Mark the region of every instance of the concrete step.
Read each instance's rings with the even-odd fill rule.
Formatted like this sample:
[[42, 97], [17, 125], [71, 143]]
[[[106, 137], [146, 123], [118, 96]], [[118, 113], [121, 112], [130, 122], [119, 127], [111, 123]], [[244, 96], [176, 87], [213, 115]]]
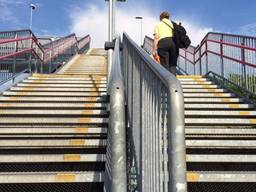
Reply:
[[184, 102], [187, 103], [239, 103], [244, 102], [244, 100], [239, 98], [184, 98]]
[[55, 92], [87, 92], [106, 92], [107, 90], [107, 88], [83, 88], [67, 87], [48, 87], [50, 88], [44, 87], [13, 87], [9, 90], [14, 91], [22, 91], [29, 92], [27, 91], [36, 92], [52, 92], [50, 91]]
[[82, 81], [76, 80], [64, 80], [66, 79], [60, 80], [35, 80], [25, 79], [27, 80], [23, 80], [22, 83], [37, 84], [49, 84], [47, 85], [56, 84], [63, 84], [74, 85], [79, 84], [90, 85], [92, 84], [97, 86], [98, 85], [106, 85], [107, 81], [101, 80], [95, 81], [97, 80], [86, 80]]
[[56, 97], [57, 96], [74, 97], [78, 97], [95, 96], [103, 96], [107, 94], [104, 92], [28, 92], [30, 91], [26, 92], [25, 91], [19, 92], [10, 91], [6, 91], [2, 94], [5, 96], [40, 96], [38, 97], [46, 96], [50, 97], [52, 96]]
[[42, 78], [32, 77], [28, 77], [27, 80], [29, 80], [33, 81], [37, 83], [41, 83], [50, 81], [51, 82], [53, 81], [67, 83], [71, 82], [74, 83], [80, 83], [81, 81], [85, 81], [85, 83], [92, 83], [90, 82], [97, 83], [101, 83], [105, 84], [106, 83], [106, 79], [102, 78], [96, 78], [80, 77], [81, 78], [77, 77], [78, 78], [74, 77], [73, 78], [69, 77], [64, 78], [58, 77], [54, 77], [56, 78], [52, 77], [53, 78], [48, 77], [43, 78], [42, 76]]
[[54, 109], [52, 108], [57, 109], [79, 109], [83, 110], [88, 109], [105, 109], [106, 107], [106, 106], [100, 103], [53, 103], [49, 102], [39, 103], [17, 103], [14, 102], [10, 103], [0, 103], [0, 109], [21, 109], [21, 108], [26, 109]]
[[1, 154], [0, 157], [0, 163], [7, 163], [5, 162], [12, 163], [22, 163], [20, 162], [27, 163], [46, 162], [104, 162], [105, 160], [105, 155], [101, 154], [54, 154], [46, 154], [42, 155], [38, 154], [20, 155], [5, 155]]
[[17, 183], [64, 183], [85, 182], [102, 182], [102, 174], [98, 172], [69, 172], [65, 173], [61, 172], [45, 172], [40, 173], [20, 172], [14, 173], [16, 172], [8, 173], [1, 173], [0, 171], [0, 182], [1, 184], [8, 183], [12, 184]]
[[62, 135], [71, 134], [75, 134], [79, 135], [84, 134], [106, 134], [107, 132], [107, 128], [103, 127], [64, 127], [62, 126], [58, 128], [49, 126], [45, 127], [28, 127], [30, 126], [22, 127], [23, 126], [16, 127], [12, 127], [6, 126], [0, 128], [0, 138], [2, 134], [3, 135], [8, 135], [12, 136], [25, 134], [26, 135], [34, 134], [35, 135], [50, 135], [57, 134]]
[[80, 74], [50, 74], [46, 75], [46, 74], [39, 76], [41, 75], [37, 76], [34, 76], [33, 74], [32, 79], [38, 79], [70, 79], [75, 80], [73, 79], [80, 80], [106, 80], [106, 75], [96, 74], [90, 74], [82, 73]]
[[225, 171], [220, 172], [216, 172], [210, 171], [212, 172], [188, 172], [187, 174], [187, 178], [188, 182], [219, 182], [223, 183], [228, 182], [235, 182], [233, 183], [240, 182], [256, 182], [256, 172], [223, 172]]
[[205, 128], [186, 128], [185, 130], [186, 134], [201, 135], [226, 135], [224, 136], [231, 135], [248, 135], [255, 136], [256, 134], [256, 129], [250, 128], [216, 128], [209, 128], [203, 127]]
[[250, 104], [202, 104], [204, 103], [196, 104], [191, 104], [185, 103], [185, 106], [184, 104], [185, 109], [254, 109], [254, 106]]
[[108, 116], [108, 112], [104, 110], [58, 110], [42, 109], [38, 110], [32, 109], [23, 110], [25, 109], [17, 110], [10, 109], [6, 110], [1, 110], [0, 112], [0, 116], [24, 116], [22, 117], [29, 116], [42, 116], [40, 117], [50, 116], [54, 117], [65, 116], [69, 117], [74, 116], [84, 116], [99, 117], [104, 116], [104, 117]]
[[72, 75], [73, 74], [68, 75], [56, 73], [50, 74], [35, 74], [35, 73], [31, 76], [34, 77], [40, 78], [44, 77], [42, 78], [48, 77], [46, 78], [50, 77], [48, 78], [55, 77], [62, 77], [60, 78], [73, 77], [71, 78], [75, 77], [79, 77], [78, 78], [82, 77], [93, 78], [106, 78], [106, 75], [104, 74], [90, 75], [92, 74], [84, 75], [80, 75], [80, 76], [76, 74]]
[[256, 140], [216, 140], [194, 140], [195, 139], [188, 140], [187, 138], [186, 143], [187, 147], [190, 148], [201, 148], [199, 149], [208, 148], [215, 148], [213, 149], [220, 148], [230, 148], [228, 149], [236, 148], [240, 149], [244, 148], [251, 149], [255, 149], [256, 147]]
[[209, 81], [180, 81], [181, 85], [215, 85], [213, 82]]
[[54, 88], [58, 87], [59, 88], [106, 88], [106, 84], [93, 84], [95, 83], [87, 84], [69, 84], [65, 83], [57, 84], [59, 83], [52, 84], [54, 83], [50, 84], [44, 83], [45, 84], [40, 83], [34, 84], [36, 83], [20, 83], [16, 85], [19, 87], [38, 87], [36, 88], [40, 87], [49, 88], [54, 87]]
[[250, 126], [256, 125], [256, 118], [247, 119], [243, 118], [186, 118], [185, 120], [185, 124], [188, 125], [237, 125], [235, 126], [242, 125], [252, 125]]
[[68, 124], [75, 125], [81, 125], [85, 124], [92, 125], [100, 125], [105, 124], [109, 121], [108, 120], [107, 118], [101, 118], [103, 117], [97, 118], [90, 117], [86, 118], [69, 118], [47, 117], [41, 117], [43, 118], [35, 117], [11, 117], [0, 117], [0, 124], [9, 124], [14, 125], [23, 124], [27, 125], [32, 124], [37, 124], [56, 125]]
[[43, 81], [47, 80], [56, 81], [54, 80], [59, 81], [97, 81], [95, 82], [99, 81], [106, 82], [106, 78], [105, 77], [99, 78], [101, 77], [85, 77], [85, 75], [80, 75], [82, 76], [76, 75], [72, 77], [73, 76], [70, 76], [63, 77], [59, 76], [45, 77], [28, 77], [29, 80]]
[[232, 93], [184, 93], [184, 97], [187, 98], [225, 98], [236, 97], [236, 95]]
[[210, 81], [206, 78], [179, 78], [177, 79], [181, 82], [207, 82]]
[[217, 89], [221, 87], [217, 85], [200, 85], [196, 84], [192, 85], [194, 84], [190, 85], [186, 85], [182, 84], [182, 88], [185, 89]]
[[[185, 110], [185, 115], [188, 116], [209, 116], [207, 117], [211, 116], [225, 116], [223, 117], [232, 116], [246, 116], [244, 117], [251, 116], [256, 116], [256, 111], [233, 111], [221, 110], [223, 111], [217, 110], [219, 111], [210, 110], [204, 111], [206, 110], [197, 110], [199, 111], [193, 110]], [[215, 117], [211, 117], [213, 118]]]
[[221, 155], [215, 155], [211, 154], [205, 155], [199, 154], [201, 155], [186, 155], [186, 158], [187, 162], [224, 162], [228, 163], [235, 162], [252, 163], [256, 163], [256, 155]]
[[53, 139], [55, 138], [49, 139], [40, 138], [38, 139], [17, 139], [13, 138], [15, 139], [1, 139], [0, 142], [0, 149], [11, 147], [13, 148], [14, 147], [19, 148], [26, 147], [30, 148], [37, 147], [42, 147], [46, 148], [53, 147], [68, 147], [87, 146], [96, 146], [94, 147], [101, 146], [106, 146], [106, 140], [102, 139], [76, 139], [72, 138], [62, 139]]
[[197, 89], [193, 88], [189, 89], [190, 88], [183, 88], [183, 92], [186, 93], [223, 93], [228, 92], [224, 89], [210, 89], [204, 88], [206, 89], [196, 88]]
[[6, 183], [0, 184], [0, 191], [7, 192], [44, 192], [48, 191], [55, 192], [92, 192], [90, 191], [97, 192], [103, 192], [104, 190], [104, 183], [102, 182], [92, 182], [94, 183], [86, 182], [54, 182], [50, 183], [44, 182], [46, 183]]
[[65, 103], [74, 102], [105, 102], [109, 101], [105, 98], [103, 97], [96, 97], [98, 96], [92, 97], [56, 97], [27, 97], [23, 96], [25, 97], [0, 97], [0, 102], [67, 102]]

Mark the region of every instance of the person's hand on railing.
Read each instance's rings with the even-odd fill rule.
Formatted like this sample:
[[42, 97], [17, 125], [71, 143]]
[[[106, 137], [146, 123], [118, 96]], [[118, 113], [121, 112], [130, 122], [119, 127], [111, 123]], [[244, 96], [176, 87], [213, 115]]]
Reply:
[[153, 51], [152, 54], [153, 59], [158, 63], [160, 64], [160, 58], [157, 52], [158, 51]]

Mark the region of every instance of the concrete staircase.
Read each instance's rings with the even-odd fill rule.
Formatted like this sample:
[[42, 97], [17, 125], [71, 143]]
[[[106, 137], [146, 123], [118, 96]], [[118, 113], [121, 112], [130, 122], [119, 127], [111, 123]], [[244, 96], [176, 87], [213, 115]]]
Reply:
[[89, 54], [77, 56], [56, 74], [35, 74], [3, 93], [0, 100], [0, 192], [43, 192], [48, 191], [55, 192], [103, 191], [103, 185], [102, 174], [105, 169], [105, 158], [108, 118], [109, 114], [106, 107], [108, 101], [106, 95], [106, 56], [104, 50], [92, 49]]
[[243, 99], [238, 98], [235, 94], [231, 93], [215, 84], [209, 80], [201, 76], [178, 76], [183, 88], [185, 99], [185, 127], [186, 131], [187, 159], [187, 175], [189, 192], [234, 192], [256, 191], [256, 110], [252, 105], [244, 103]]

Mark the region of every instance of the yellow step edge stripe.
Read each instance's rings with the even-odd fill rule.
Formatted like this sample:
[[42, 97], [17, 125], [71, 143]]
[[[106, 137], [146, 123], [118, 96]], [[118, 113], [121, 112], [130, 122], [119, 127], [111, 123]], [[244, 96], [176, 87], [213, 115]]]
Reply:
[[240, 104], [230, 104], [228, 105], [230, 109], [231, 107], [232, 109], [236, 108], [240, 108]]
[[188, 172], [187, 175], [187, 181], [190, 182], [198, 182], [200, 178], [200, 174], [196, 173], [192, 173]]
[[202, 85], [202, 88], [206, 88], [207, 89], [211, 88], [211, 85]]
[[0, 103], [0, 106], [3, 107], [10, 107], [14, 105], [10, 103], [9, 103]]
[[250, 122], [252, 124], [256, 124], [256, 119], [251, 119]]
[[81, 160], [81, 156], [78, 154], [64, 154], [63, 159], [65, 161], [80, 161]]
[[223, 102], [230, 102], [232, 100], [228, 98], [224, 98], [220, 100]]
[[91, 118], [80, 118], [79, 121], [79, 123], [90, 123], [91, 122]]
[[55, 181], [58, 182], [75, 182], [76, 180], [76, 175], [74, 174], [69, 174], [61, 173], [56, 175], [55, 176]]
[[214, 96], [220, 97], [224, 95], [224, 93], [213, 93]]
[[175, 77], [180, 78], [201, 78], [204, 76], [196, 75], [178, 75]]
[[93, 110], [83, 110], [85, 111], [81, 111], [81, 115], [93, 115], [94, 114]]
[[85, 140], [83, 139], [72, 139], [69, 141], [69, 145], [76, 146], [86, 145], [85, 144]]
[[90, 128], [85, 128], [81, 127], [79, 128], [75, 128], [75, 133], [88, 133], [89, 129]]
[[249, 111], [240, 111], [239, 114], [242, 115], [246, 115], [244, 116], [249, 115], [252, 113]]

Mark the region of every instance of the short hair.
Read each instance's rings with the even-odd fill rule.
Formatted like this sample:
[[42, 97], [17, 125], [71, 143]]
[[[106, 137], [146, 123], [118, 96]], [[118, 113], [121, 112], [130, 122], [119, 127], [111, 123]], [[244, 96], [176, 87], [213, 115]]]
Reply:
[[165, 11], [161, 13], [160, 16], [160, 20], [165, 19], [163, 18], [169, 19], [170, 18], [170, 14], [166, 11]]

